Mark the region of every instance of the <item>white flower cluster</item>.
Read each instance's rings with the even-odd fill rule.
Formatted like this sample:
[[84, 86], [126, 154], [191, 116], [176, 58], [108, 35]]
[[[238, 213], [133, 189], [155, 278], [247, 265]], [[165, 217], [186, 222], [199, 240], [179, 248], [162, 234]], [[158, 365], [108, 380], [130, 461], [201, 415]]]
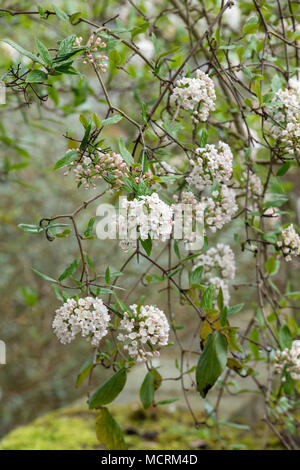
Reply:
[[68, 299], [63, 305], [63, 306], [56, 310], [56, 314], [52, 324], [54, 332], [62, 344], [70, 343], [79, 332], [82, 337], [86, 337], [88, 341], [90, 341], [93, 346], [97, 346], [101, 340], [108, 332], [107, 328], [110, 320], [110, 316], [106, 307], [100, 298], [87, 297], [85, 298], [81, 298], [77, 301], [74, 299]]
[[274, 114], [274, 120], [278, 122], [278, 124], [273, 123], [272, 130], [276, 138], [278, 138], [281, 142], [285, 144], [284, 148], [286, 148], [289, 154], [300, 151], [300, 82], [294, 80], [290, 80], [290, 88], [284, 89], [285, 90], [280, 89], [276, 94], [273, 100], [276, 105], [276, 110]]
[[[202, 196], [199, 202], [192, 192], [188, 191], [181, 194], [180, 203], [176, 208], [176, 204], [172, 205], [175, 215], [180, 208], [181, 204], [188, 205], [184, 207], [184, 224], [187, 228], [186, 233], [190, 233], [192, 227], [194, 231], [196, 220], [204, 223], [204, 229], [209, 228], [212, 232], [216, 232], [217, 229], [221, 229], [226, 223], [230, 222], [238, 209], [236, 202], [236, 197], [235, 190], [225, 185], [220, 185], [219, 189], [215, 189], [211, 194], [211, 197]], [[173, 198], [176, 203], [180, 200], [176, 194]], [[194, 242], [187, 235], [186, 240], [188, 242]]]
[[[98, 49], [106, 49], [106, 44], [98, 34], [93, 34], [89, 38], [86, 45], [89, 49], [85, 51], [85, 59], [83, 60], [83, 64], [91, 63], [95, 65], [100, 71], [105, 72], [107, 71], [107, 64], [108, 58], [106, 55], [100, 54], [97, 55]], [[76, 37], [75, 42], [75, 47], [82, 47], [83, 38], [81, 37]]]
[[123, 249], [128, 249], [131, 244], [134, 248], [136, 245], [136, 241], [139, 236], [142, 240], [146, 240], [150, 234], [152, 240], [166, 241], [170, 236], [173, 226], [173, 209], [161, 200], [155, 191], [151, 196], [141, 196], [130, 201], [126, 199], [122, 199], [120, 208], [127, 211], [127, 218], [125, 214], [120, 214], [119, 219], [119, 229], [123, 234], [127, 226], [128, 240], [122, 240], [120, 244]]
[[192, 192], [188, 191], [183, 191], [181, 195], [180, 204], [178, 195], [173, 195], [173, 198], [176, 203], [172, 205], [174, 213], [174, 229], [176, 232], [176, 220], [181, 224], [181, 230], [182, 228], [182, 222], [183, 224], [183, 238], [186, 246], [186, 250], [190, 248], [190, 243], [194, 243], [196, 241], [196, 237], [197, 223], [203, 224], [204, 218], [205, 204], [202, 202], [198, 202], [195, 196]]
[[286, 260], [291, 262], [292, 256], [296, 256], [300, 255], [300, 238], [294, 228], [293, 224], [290, 224], [287, 228], [283, 229], [281, 235], [281, 239], [277, 243], [277, 247], [281, 249]]
[[233, 252], [229, 245], [225, 245], [220, 243], [214, 247], [210, 248], [207, 252], [202, 254], [197, 257], [197, 261], [193, 268], [194, 271], [198, 266], [203, 266], [203, 280], [207, 281], [215, 286], [215, 292], [217, 295], [220, 287], [223, 292], [224, 302], [225, 306], [229, 304], [230, 296], [229, 292], [228, 281], [233, 280], [235, 276], [236, 268], [235, 261], [235, 257]]
[[[76, 165], [74, 169], [75, 179], [76, 183], [82, 185], [87, 189], [91, 187], [95, 188], [97, 179], [98, 180], [106, 179], [113, 187], [117, 189], [123, 186], [122, 176], [128, 174], [129, 168], [119, 153], [111, 152], [110, 153], [101, 151], [101, 149], [96, 149], [98, 150], [88, 156], [84, 156], [79, 163], [74, 162], [70, 163], [73, 168]], [[64, 174], [67, 175], [68, 171]]]
[[[208, 120], [209, 112], [215, 110], [215, 105], [216, 95], [213, 81], [209, 76], [200, 70], [196, 70], [196, 78], [192, 78], [184, 77], [176, 82], [176, 86], [173, 91], [172, 99], [182, 106], [186, 110], [195, 110], [193, 114], [193, 120], [196, 122]], [[200, 112], [194, 109], [200, 104]]]
[[221, 229], [226, 223], [230, 222], [233, 216], [234, 216], [238, 209], [236, 202], [236, 195], [234, 189], [230, 188], [225, 185], [221, 185], [219, 190], [212, 191], [212, 197], [204, 198], [203, 196], [202, 200], [205, 204], [205, 224], [209, 226], [209, 227], [212, 232], [216, 232], [217, 229]]
[[228, 183], [232, 175], [232, 168], [233, 156], [230, 147], [224, 142], [220, 141], [217, 149], [215, 145], [208, 144], [203, 148], [197, 148], [196, 152], [198, 156], [195, 161], [190, 159], [190, 164], [194, 167], [186, 180], [190, 186], [194, 186], [197, 190], [202, 191], [205, 186], [216, 182], [223, 183]]
[[274, 367], [279, 373], [284, 371], [290, 373], [292, 379], [296, 380], [300, 380], [300, 340], [293, 341], [291, 349], [285, 348], [282, 352], [281, 350], [277, 350], [274, 358], [275, 362]]
[[170, 328], [166, 317], [163, 311], [152, 305], [147, 305], [139, 307], [135, 304], [130, 306], [131, 312], [125, 312], [121, 321], [120, 322], [120, 329], [124, 331], [118, 335], [117, 339], [124, 343], [123, 349], [127, 351], [130, 356], [140, 362], [146, 361], [160, 354], [158, 349], [168, 344], [169, 332]]
[[[252, 195], [256, 196], [260, 196], [262, 194], [263, 190], [263, 188], [261, 180], [258, 175], [257, 176], [254, 172], [250, 171], [249, 174], [249, 189]], [[245, 181], [247, 181], [247, 173], [244, 174]]]

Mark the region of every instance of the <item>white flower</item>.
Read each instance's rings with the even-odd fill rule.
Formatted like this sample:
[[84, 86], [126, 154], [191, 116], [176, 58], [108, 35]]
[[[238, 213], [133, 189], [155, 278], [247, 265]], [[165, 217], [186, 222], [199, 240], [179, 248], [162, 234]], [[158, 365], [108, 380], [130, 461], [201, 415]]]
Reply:
[[221, 185], [220, 190], [217, 197], [202, 197], [201, 200], [205, 205], [205, 224], [209, 227], [212, 232], [216, 232], [217, 229], [221, 229], [226, 223], [230, 222], [233, 216], [234, 216], [238, 209], [236, 202], [236, 197], [234, 189], [230, 188], [225, 185]]
[[296, 232], [292, 223], [287, 228], [283, 229], [281, 234], [281, 238], [282, 239], [277, 242], [277, 247], [281, 249], [285, 257], [286, 261], [291, 261], [291, 255], [295, 256], [299, 256], [300, 254], [300, 238], [298, 234]]
[[120, 328], [123, 332], [118, 335], [117, 339], [124, 343], [124, 349], [128, 352], [131, 357], [139, 362], [146, 361], [155, 356], [159, 356], [159, 352], [158, 349], [168, 344], [169, 332], [170, 328], [166, 317], [163, 311], [152, 305], [146, 305], [139, 308], [134, 304], [130, 306], [131, 312], [124, 312], [122, 320], [120, 322]]
[[200, 266], [203, 266], [203, 272], [202, 277], [203, 281], [215, 285], [215, 293], [217, 297], [220, 288], [222, 289], [225, 306], [229, 304], [230, 296], [229, 292], [228, 281], [233, 280], [235, 276], [236, 267], [235, 264], [235, 257], [233, 252], [229, 245], [225, 245], [220, 243], [214, 247], [210, 248], [207, 252], [199, 255], [196, 259], [196, 263], [193, 268], [193, 271]]
[[292, 155], [296, 152], [300, 152], [300, 82], [292, 78], [289, 83], [290, 87], [285, 89], [281, 89], [277, 91], [273, 101], [276, 108], [273, 114], [273, 120], [271, 130], [275, 137], [280, 140], [283, 145], [283, 149]]
[[275, 363], [274, 367], [277, 372], [285, 371], [290, 372], [291, 376], [294, 380], [300, 380], [300, 340], [293, 341], [291, 349], [286, 348], [282, 351], [277, 349], [275, 356]]
[[228, 183], [232, 174], [232, 168], [233, 156], [230, 147], [224, 142], [220, 141], [217, 148], [213, 145], [208, 144], [203, 148], [197, 148], [196, 152], [198, 156], [195, 161], [191, 160], [191, 164], [193, 168], [190, 174], [186, 179], [186, 180], [190, 186], [194, 186], [197, 190], [201, 191], [206, 186], [217, 182], [222, 183]]
[[81, 298], [77, 301], [74, 299], [68, 299], [60, 308], [56, 310], [56, 314], [52, 324], [54, 331], [60, 342], [64, 344], [69, 343], [75, 338], [76, 334], [81, 333], [81, 337], [86, 337], [88, 341], [90, 341], [93, 346], [97, 346], [101, 340], [108, 332], [107, 328], [110, 320], [110, 316], [106, 307], [100, 298], [87, 297], [85, 298]]
[[[127, 210], [127, 223], [128, 239], [123, 242], [121, 246], [127, 248], [131, 243], [135, 244], [137, 238], [139, 237], [143, 240], [146, 240], [150, 234], [152, 240], [166, 241], [170, 236], [173, 226], [173, 208], [161, 201], [157, 193], [154, 193], [149, 196], [141, 196], [130, 201], [123, 199], [121, 208]], [[124, 226], [126, 221], [126, 216], [121, 214], [118, 221], [120, 227], [120, 224]]]
[[198, 122], [198, 118], [202, 121], [206, 121], [209, 115], [209, 112], [215, 110], [215, 103], [216, 97], [214, 84], [210, 77], [200, 70], [196, 70], [196, 78], [191, 78], [185, 77], [177, 81], [172, 96], [173, 101], [177, 102], [186, 110], [194, 110], [201, 103], [200, 112], [194, 112], [194, 119]]

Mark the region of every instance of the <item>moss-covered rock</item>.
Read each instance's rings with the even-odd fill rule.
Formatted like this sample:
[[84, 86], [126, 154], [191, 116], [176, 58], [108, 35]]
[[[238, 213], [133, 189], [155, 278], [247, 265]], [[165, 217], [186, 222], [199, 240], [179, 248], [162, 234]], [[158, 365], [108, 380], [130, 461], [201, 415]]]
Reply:
[[[260, 424], [255, 429], [249, 430], [242, 426], [232, 427], [231, 422], [221, 427], [221, 442], [213, 426], [203, 425], [196, 429], [189, 414], [180, 409], [174, 409], [165, 407], [155, 408], [145, 411], [135, 404], [129, 405], [110, 406], [110, 409], [124, 431], [125, 439], [129, 449], [140, 449], [144, 450], [157, 449], [175, 450], [200, 449], [218, 449], [222, 447], [228, 449], [236, 449], [240, 448], [249, 449], [279, 449], [280, 445], [276, 438], [268, 430], [264, 425]], [[85, 405], [78, 405], [49, 413], [37, 419], [28, 425], [17, 428], [4, 437], [0, 444], [0, 449], [14, 450], [48, 450], [98, 449], [102, 448], [97, 440], [95, 432], [95, 419], [98, 413], [88, 411]]]

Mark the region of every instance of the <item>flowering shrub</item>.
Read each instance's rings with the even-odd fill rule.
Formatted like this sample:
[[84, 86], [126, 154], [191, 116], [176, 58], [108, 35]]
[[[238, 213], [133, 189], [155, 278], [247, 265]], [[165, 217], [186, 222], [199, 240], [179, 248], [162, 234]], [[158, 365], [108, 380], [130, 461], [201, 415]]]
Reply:
[[[53, 163], [58, 179], [70, 172], [76, 175], [72, 191], [80, 193], [84, 201], [71, 212], [43, 217], [37, 225], [21, 223], [20, 228], [30, 233], [43, 234], [58, 246], [67, 237], [75, 239], [78, 255], [60, 275], [35, 272], [52, 284], [59, 303], [53, 323], [54, 332], [62, 343], [69, 343], [79, 334], [91, 344], [93, 355], [78, 373], [77, 385], [88, 379], [89, 407], [98, 409], [97, 437], [109, 449], [124, 449], [125, 443], [121, 431], [106, 407], [122, 392], [130, 369], [138, 362], [144, 363], [146, 375], [139, 392], [144, 409], [167, 404], [158, 400], [159, 388], [165, 379], [177, 380], [182, 386], [182, 396], [197, 427], [203, 424], [190, 402], [191, 393], [204, 399], [208, 425], [216, 424], [222, 446], [222, 426], [233, 425], [220, 418], [220, 404], [225, 389], [234, 395], [246, 391], [243, 380], [246, 376], [262, 399], [264, 421], [286, 449], [296, 449], [299, 441], [296, 422], [299, 402], [299, 291], [294, 273], [299, 266], [300, 242], [297, 225], [297, 191], [290, 195], [296, 185], [299, 168], [299, 36], [293, 2], [214, 2], [171, 2], [109, 2], [108, 11], [99, 6], [98, 21], [90, 19], [88, 5], [84, 14], [40, 8], [36, 11], [0, 10], [7, 18], [36, 15], [45, 26], [52, 19], [63, 21], [76, 32], [54, 42], [52, 37], [37, 39], [33, 52], [7, 38], [5, 42], [27, 60], [12, 64], [3, 77], [12, 109], [38, 101], [40, 109], [76, 118], [76, 126], [64, 134], [68, 150]], [[106, 239], [104, 251], [91, 254], [90, 246], [99, 247], [93, 233], [97, 205], [108, 199], [119, 212], [108, 217], [112, 233], [122, 232], [117, 242]], [[158, 363], [171, 347], [177, 370], [175, 377], [162, 377]], [[110, 378], [91, 395], [93, 371], [98, 366], [110, 369]], [[193, 247], [197, 225], [201, 225], [201, 246]], [[218, 395], [213, 405], [210, 401], [210, 390], [213, 386]], [[235, 23], [230, 21], [230, 12], [234, 4], [237, 15]], [[126, 256], [126, 260], [115, 270], [115, 260]], [[102, 253], [112, 254], [108, 266], [103, 260]], [[7, 162], [4, 175], [17, 169]], [[67, 92], [72, 104], [57, 98]], [[238, 313], [238, 327], [231, 318]], [[89, 216], [87, 225], [82, 214]]]

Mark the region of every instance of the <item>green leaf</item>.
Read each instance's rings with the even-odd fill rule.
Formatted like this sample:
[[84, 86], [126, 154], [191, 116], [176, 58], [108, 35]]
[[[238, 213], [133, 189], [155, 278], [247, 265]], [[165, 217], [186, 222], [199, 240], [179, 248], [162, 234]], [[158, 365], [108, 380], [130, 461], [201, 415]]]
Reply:
[[43, 231], [43, 228], [38, 225], [28, 224], [24, 224], [20, 223], [22, 224], [18, 224], [18, 227], [25, 232], [32, 233], [39, 233]]
[[277, 260], [272, 256], [266, 261], [265, 266], [265, 267], [267, 271], [270, 275], [273, 275], [277, 273], [279, 268], [280, 264], [279, 260]]
[[58, 56], [63, 56], [66, 54], [73, 52], [73, 45], [76, 38], [76, 35], [73, 34], [60, 41], [59, 46]]
[[190, 286], [192, 287], [194, 286], [198, 286], [201, 284], [201, 280], [203, 272], [203, 266], [198, 266], [198, 267], [189, 273]]
[[281, 166], [280, 167], [277, 172], [276, 175], [278, 176], [282, 176], [287, 173], [287, 172], [291, 166], [292, 164], [292, 162], [288, 161], [286, 162]]
[[91, 356], [81, 367], [77, 376], [76, 384], [76, 388], [80, 386], [83, 382], [89, 375], [93, 368], [93, 356]]
[[32, 268], [35, 273], [44, 279], [48, 281], [56, 283], [57, 281], [54, 279], [44, 274], [33, 268]]
[[199, 133], [199, 144], [200, 148], [204, 148], [207, 143], [208, 134], [206, 129], [204, 127]]
[[197, 365], [196, 372], [196, 376], [197, 388], [203, 398], [207, 395], [208, 391], [212, 388], [218, 378], [226, 366], [227, 360], [227, 342], [225, 336], [218, 331], [215, 331], [209, 335], [204, 348]]
[[87, 129], [89, 125], [89, 121], [88, 120], [84, 114], [80, 114], [79, 119], [80, 123], [82, 124], [85, 129]]
[[105, 272], [105, 280], [106, 284], [109, 284], [110, 282], [110, 270], [108, 265]]
[[204, 292], [201, 299], [201, 306], [204, 310], [213, 308], [214, 290], [214, 286], [212, 285], [210, 285]]
[[81, 259], [77, 258], [71, 263], [59, 277], [58, 280], [61, 281], [69, 277], [73, 274], [74, 274], [76, 270], [80, 260]]
[[249, 341], [249, 346], [252, 353], [255, 359], [259, 359], [260, 356], [259, 347], [258, 345], [259, 343], [259, 333], [257, 329], [255, 328], [253, 328], [250, 335], [249, 334], [249, 339], [252, 341]]
[[101, 444], [105, 446], [107, 450], [125, 450], [127, 449], [122, 431], [118, 424], [113, 417], [107, 408], [105, 407], [100, 409], [99, 414], [96, 420], [96, 432], [97, 438]]
[[77, 12], [73, 14], [72, 14], [69, 19], [69, 20], [72, 25], [76, 24], [76, 21], [77, 23], [82, 14], [81, 12]]
[[149, 256], [151, 255], [152, 247], [152, 241], [150, 235], [148, 235], [148, 239], [144, 240], [142, 240], [140, 239], [141, 244], [143, 247], [147, 255]]
[[86, 230], [84, 231], [84, 235], [86, 238], [90, 237], [90, 236], [92, 232], [95, 221], [95, 217], [93, 217], [89, 220]]
[[154, 391], [155, 393], [154, 382], [155, 382], [154, 375], [150, 372], [148, 372], [145, 377], [140, 389], [140, 393], [139, 391], [141, 401], [145, 409], [149, 408], [153, 403], [154, 399]]
[[77, 159], [79, 154], [77, 150], [71, 150], [66, 153], [64, 157], [57, 161], [53, 169], [55, 170], [60, 168], [64, 166], [69, 164]]
[[53, 4], [53, 9], [58, 17], [62, 20], [66, 22], [69, 22], [69, 18], [67, 14], [65, 12], [58, 8], [54, 5]]
[[292, 335], [290, 330], [286, 324], [282, 324], [282, 325], [279, 332], [279, 340], [281, 348], [283, 349], [287, 348], [290, 349], [292, 345]]
[[44, 65], [43, 61], [36, 55], [24, 49], [13, 41], [7, 39], [2, 41], [8, 44], [18, 51], [21, 54], [29, 58], [33, 61], [42, 64], [40, 65]]
[[36, 45], [41, 57], [46, 65], [51, 66], [52, 64], [52, 58], [47, 48], [40, 40], [36, 38]]
[[41, 83], [47, 81], [48, 77], [48, 75], [44, 72], [40, 70], [34, 70], [32, 71], [26, 75], [26, 82], [29, 83]]
[[101, 128], [101, 122], [99, 118], [96, 113], [93, 113], [92, 116], [93, 121], [95, 125], [97, 128]]
[[115, 124], [119, 122], [119, 121], [123, 119], [123, 116], [122, 116], [118, 114], [116, 115], [111, 117], [103, 120], [102, 122], [102, 126], [110, 125], [111, 124]]
[[258, 26], [258, 21], [257, 17], [251, 17], [244, 26], [243, 29], [243, 31], [245, 35], [254, 33], [257, 31], [259, 24]]
[[124, 367], [120, 369], [111, 377], [89, 398], [88, 403], [90, 409], [95, 408], [111, 403], [119, 394], [123, 389], [126, 383], [127, 376], [127, 372]]
[[88, 143], [90, 135], [91, 129], [91, 124], [89, 124], [86, 129], [84, 135], [84, 136], [80, 145], [80, 150], [84, 150], [86, 147]]
[[122, 138], [120, 136], [119, 145], [120, 152], [124, 160], [127, 164], [128, 166], [132, 166], [134, 164], [134, 160], [132, 156], [129, 151], [128, 151]]
[[243, 303], [241, 303], [234, 306], [230, 307], [227, 308], [227, 313], [228, 315], [232, 315], [237, 313], [243, 308], [245, 304]]

